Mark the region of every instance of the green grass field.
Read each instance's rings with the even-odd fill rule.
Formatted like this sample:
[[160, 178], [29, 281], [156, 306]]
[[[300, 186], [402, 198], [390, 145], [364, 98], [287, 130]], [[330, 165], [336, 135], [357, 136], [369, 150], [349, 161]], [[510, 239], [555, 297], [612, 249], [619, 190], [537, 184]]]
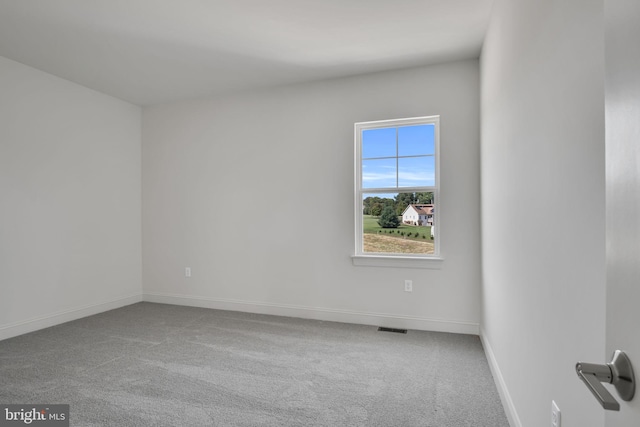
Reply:
[[[425, 226], [413, 226], [402, 224], [397, 229], [384, 229], [378, 225], [378, 217], [374, 217], [369, 215], [363, 215], [363, 233], [368, 234], [375, 234], [403, 239], [407, 239], [419, 241], [431, 241], [431, 227]], [[404, 232], [404, 236], [400, 234]], [[414, 235], [418, 233], [417, 237]]]

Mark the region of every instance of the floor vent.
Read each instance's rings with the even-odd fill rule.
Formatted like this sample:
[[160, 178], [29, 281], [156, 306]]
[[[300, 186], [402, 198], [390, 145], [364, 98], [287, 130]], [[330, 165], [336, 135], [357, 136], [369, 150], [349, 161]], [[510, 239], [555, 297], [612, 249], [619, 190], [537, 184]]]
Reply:
[[379, 327], [378, 330], [379, 331], [387, 332], [400, 333], [406, 334], [407, 333], [407, 329], [388, 328], [386, 327]]

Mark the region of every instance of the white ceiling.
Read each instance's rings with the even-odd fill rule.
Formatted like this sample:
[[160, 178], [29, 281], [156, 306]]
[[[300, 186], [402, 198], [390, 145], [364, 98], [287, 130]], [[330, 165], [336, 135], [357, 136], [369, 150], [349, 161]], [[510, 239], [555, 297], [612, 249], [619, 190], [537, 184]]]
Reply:
[[141, 106], [238, 90], [373, 72], [478, 57], [488, 22], [493, 0], [0, 0], [0, 55]]

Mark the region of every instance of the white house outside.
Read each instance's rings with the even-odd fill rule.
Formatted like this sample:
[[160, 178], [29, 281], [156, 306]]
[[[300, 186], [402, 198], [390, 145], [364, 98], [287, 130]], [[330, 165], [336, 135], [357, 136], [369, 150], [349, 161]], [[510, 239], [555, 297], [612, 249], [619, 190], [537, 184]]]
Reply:
[[402, 222], [405, 224], [420, 226], [433, 226], [435, 210], [434, 204], [409, 204], [405, 210], [402, 214]]

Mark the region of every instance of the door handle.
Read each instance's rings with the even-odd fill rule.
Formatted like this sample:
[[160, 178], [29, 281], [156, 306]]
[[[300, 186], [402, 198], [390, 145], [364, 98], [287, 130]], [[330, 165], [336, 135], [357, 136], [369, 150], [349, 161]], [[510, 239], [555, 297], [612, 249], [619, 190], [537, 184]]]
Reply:
[[576, 371], [579, 378], [583, 381], [605, 410], [620, 411], [620, 405], [616, 400], [602, 384], [604, 382], [613, 384], [621, 399], [625, 401], [629, 401], [634, 397], [635, 391], [635, 378], [632, 366], [630, 361], [626, 354], [622, 351], [616, 350], [613, 355], [611, 362], [604, 365], [581, 362], [576, 363]]

